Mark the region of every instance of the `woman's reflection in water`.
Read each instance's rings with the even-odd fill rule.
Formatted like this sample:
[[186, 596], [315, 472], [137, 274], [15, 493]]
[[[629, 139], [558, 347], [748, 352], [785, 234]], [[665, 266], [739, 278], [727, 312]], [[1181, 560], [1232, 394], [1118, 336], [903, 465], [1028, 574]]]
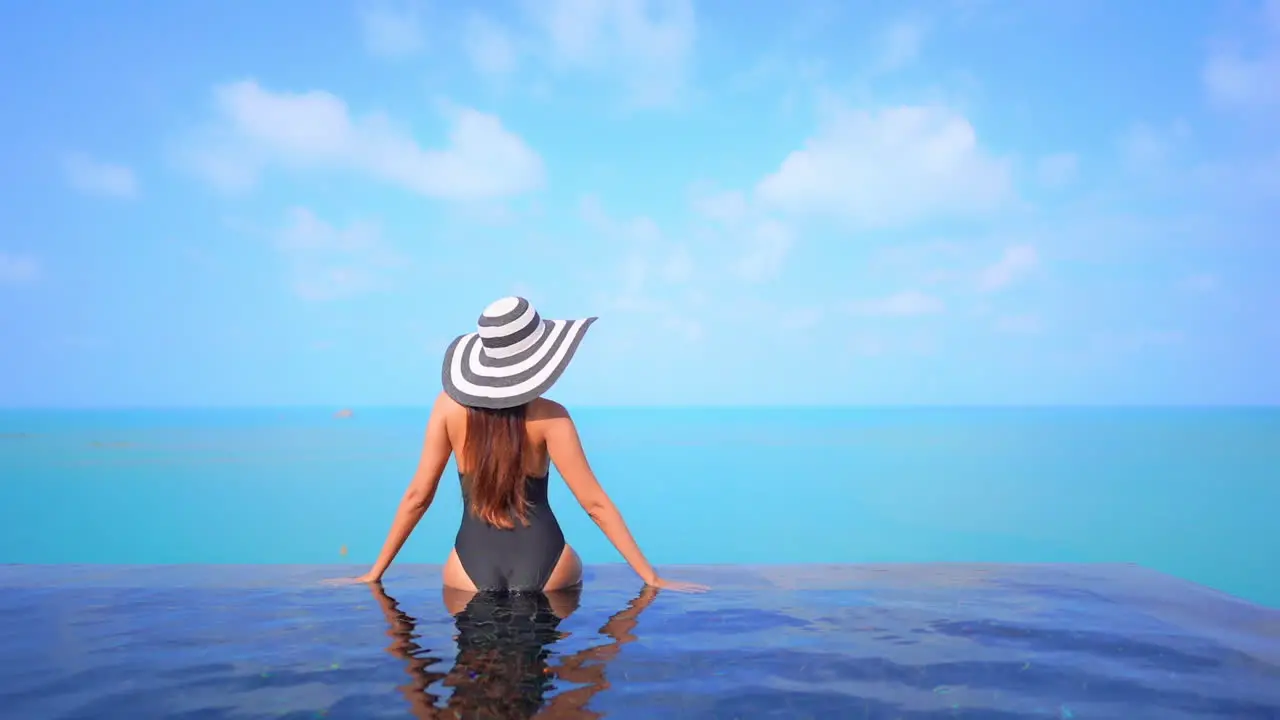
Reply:
[[[421, 656], [425, 649], [415, 642], [415, 620], [401, 609], [378, 582], [369, 584], [385, 616], [393, 642], [386, 650], [404, 661], [412, 682], [399, 687], [416, 718], [600, 718], [601, 714], [585, 709], [592, 696], [609, 687], [604, 666], [619, 653], [621, 646], [636, 639], [632, 632], [642, 611], [651, 604], [658, 591], [648, 586], [598, 631], [612, 641], [559, 658], [557, 665], [551, 667], [549, 646], [566, 636], [557, 626], [579, 606], [580, 589], [530, 594], [473, 593], [445, 588], [444, 604], [456, 621], [458, 654], [451, 670], [445, 674], [427, 669], [439, 659]], [[453, 690], [443, 708], [435, 705], [440, 698], [429, 690], [438, 680]], [[577, 686], [547, 700], [554, 677]]]

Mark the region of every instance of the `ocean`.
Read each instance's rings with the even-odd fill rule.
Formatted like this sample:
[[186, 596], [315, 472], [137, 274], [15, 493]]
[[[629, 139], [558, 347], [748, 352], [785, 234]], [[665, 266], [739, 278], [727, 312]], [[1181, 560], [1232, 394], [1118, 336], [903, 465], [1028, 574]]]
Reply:
[[[589, 459], [649, 558], [657, 565], [912, 562], [1132, 562], [1276, 608], [1280, 600], [1280, 409], [587, 409], [574, 411]], [[427, 417], [426, 409], [355, 409], [352, 418], [336, 419], [323, 409], [77, 411], [0, 411], [0, 563], [231, 563], [310, 564], [373, 562], [415, 463]], [[403, 562], [443, 563], [459, 523], [461, 508], [455, 469], [449, 466], [435, 502], [402, 552]], [[560, 482], [554, 482], [551, 498], [569, 541], [588, 563], [617, 562], [618, 556]]]
[[588, 564], [586, 587], [573, 601], [479, 596], [455, 617], [441, 600], [438, 565], [448, 552], [462, 509], [451, 465], [436, 500], [381, 587], [326, 587], [323, 578], [359, 573], [374, 559], [415, 462], [426, 419], [425, 410], [356, 408], [349, 419], [319, 410], [0, 411], [0, 714], [25, 720], [141, 718], [604, 717], [614, 718], [1280, 718], [1280, 411], [1225, 409], [584, 409], [575, 412], [589, 458], [648, 556], [667, 576], [710, 584], [707, 594], [646, 593], [560, 482], [551, 499], [568, 538]]

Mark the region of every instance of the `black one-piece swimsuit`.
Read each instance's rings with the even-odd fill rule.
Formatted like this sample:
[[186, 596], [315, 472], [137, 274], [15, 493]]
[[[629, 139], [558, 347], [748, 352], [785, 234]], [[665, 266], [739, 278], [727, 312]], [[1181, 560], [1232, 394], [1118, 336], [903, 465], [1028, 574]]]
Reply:
[[463, 486], [463, 516], [455, 541], [455, 549], [464, 569], [479, 591], [541, 592], [553, 572], [565, 547], [565, 538], [549, 503], [548, 493], [549, 475], [526, 478], [527, 526], [515, 521], [514, 529], [503, 529], [491, 525], [473, 514], [465, 476], [460, 471], [459, 476]]

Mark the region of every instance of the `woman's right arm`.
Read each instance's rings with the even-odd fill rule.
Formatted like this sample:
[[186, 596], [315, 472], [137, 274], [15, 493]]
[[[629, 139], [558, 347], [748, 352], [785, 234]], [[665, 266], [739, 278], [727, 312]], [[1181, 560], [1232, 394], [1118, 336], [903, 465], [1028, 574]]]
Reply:
[[626, 525], [620, 512], [602, 488], [589, 465], [573, 420], [562, 406], [554, 403], [555, 412], [543, 422], [545, 429], [544, 436], [551, 460], [580, 504], [630, 566], [647, 585], [659, 586], [663, 584], [644, 556]]
[[452, 452], [448, 434], [445, 411], [449, 401], [443, 391], [437, 398], [428, 422], [426, 433], [417, 468], [400, 502], [384, 545], [374, 565], [360, 580], [367, 582], [379, 582], [433, 501], [442, 474]]

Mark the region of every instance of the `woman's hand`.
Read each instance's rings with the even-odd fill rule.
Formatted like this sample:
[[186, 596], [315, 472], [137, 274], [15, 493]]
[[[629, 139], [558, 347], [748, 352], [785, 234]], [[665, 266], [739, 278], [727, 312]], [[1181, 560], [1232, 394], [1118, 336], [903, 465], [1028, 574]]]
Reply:
[[381, 576], [372, 572], [356, 577], [327, 579], [324, 584], [335, 585], [344, 585], [364, 583], [366, 584], [379, 583], [381, 579]]
[[647, 583], [647, 585], [655, 588], [677, 592], [694, 593], [702, 593], [711, 589], [707, 586], [699, 584], [665, 579], [657, 576], [652, 582]]

